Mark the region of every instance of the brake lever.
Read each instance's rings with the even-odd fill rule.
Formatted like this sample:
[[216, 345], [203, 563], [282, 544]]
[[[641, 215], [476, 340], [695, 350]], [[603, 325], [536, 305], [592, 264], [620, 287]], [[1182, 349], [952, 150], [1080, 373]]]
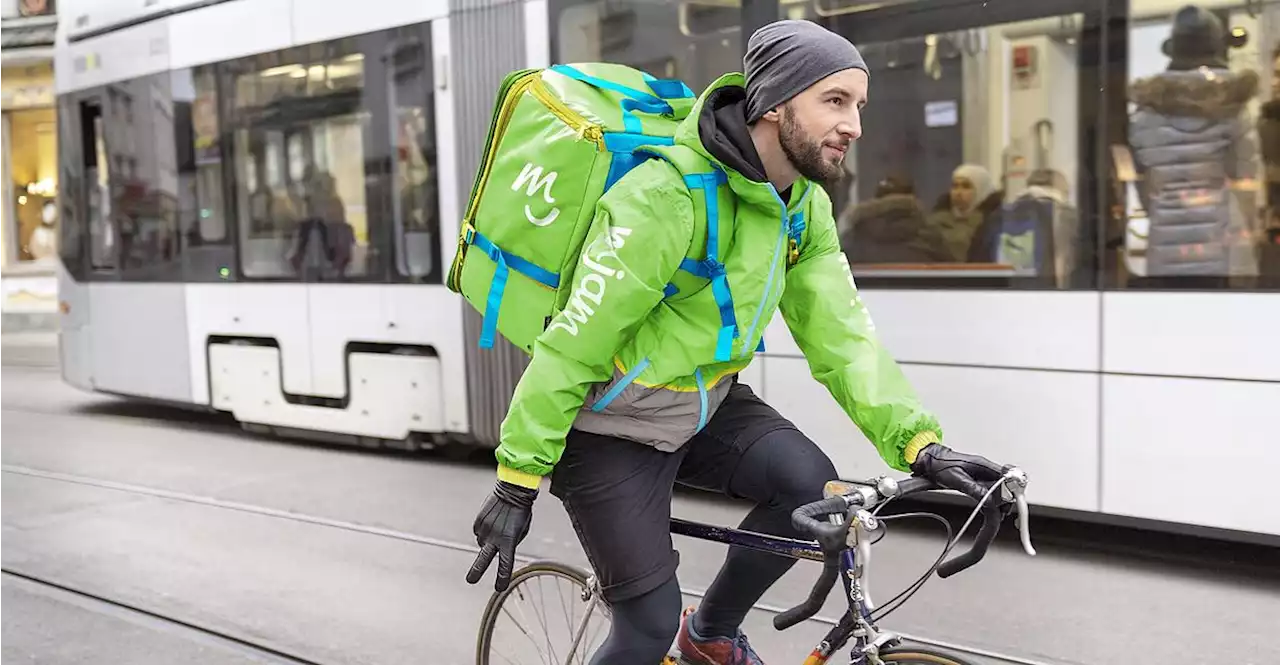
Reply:
[[1011, 500], [1015, 503], [1018, 514], [1016, 521], [1020, 534], [1021, 543], [1025, 552], [1030, 556], [1036, 556], [1036, 551], [1031, 542], [1029, 522], [1029, 512], [1028, 503], [1025, 497], [1025, 490], [1028, 480], [1026, 473], [1017, 467], [1007, 470], [1003, 479], [1001, 493], [1003, 499], [1007, 502]]

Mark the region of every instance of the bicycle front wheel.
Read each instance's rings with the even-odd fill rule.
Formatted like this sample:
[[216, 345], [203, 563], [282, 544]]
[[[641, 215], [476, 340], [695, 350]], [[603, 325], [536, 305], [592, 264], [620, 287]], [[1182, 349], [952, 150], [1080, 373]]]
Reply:
[[539, 665], [586, 665], [594, 652], [608, 635], [611, 622], [608, 606], [591, 587], [586, 573], [574, 567], [555, 562], [535, 562], [515, 571], [507, 589], [493, 594], [483, 614], [477, 645], [476, 665], [535, 663]]
[[881, 652], [880, 657], [886, 663], [897, 665], [976, 665], [970, 661], [959, 660], [948, 654], [938, 651], [914, 648], [905, 648], [899, 647]]

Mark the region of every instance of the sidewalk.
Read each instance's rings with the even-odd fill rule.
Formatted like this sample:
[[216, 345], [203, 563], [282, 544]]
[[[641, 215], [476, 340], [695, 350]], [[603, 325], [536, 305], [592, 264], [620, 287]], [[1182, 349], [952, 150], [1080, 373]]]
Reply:
[[59, 360], [58, 337], [57, 332], [43, 331], [28, 331], [26, 332], [6, 332], [0, 335], [0, 361], [5, 366], [17, 366], [58, 368]]

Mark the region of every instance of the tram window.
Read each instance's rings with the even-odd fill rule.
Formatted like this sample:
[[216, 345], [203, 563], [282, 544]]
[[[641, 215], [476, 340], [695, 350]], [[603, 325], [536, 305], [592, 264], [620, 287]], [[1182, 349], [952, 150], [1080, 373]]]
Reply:
[[607, 61], [633, 66], [659, 78], [678, 78], [698, 92], [726, 72], [741, 71], [743, 41], [740, 25], [740, 3], [736, 0], [699, 2], [652, 0], [634, 0], [578, 2], [574, 0], [553, 0], [551, 7], [556, 62]]
[[[231, 138], [241, 271], [247, 278], [328, 281], [378, 276], [382, 273], [378, 243], [371, 241], [371, 208], [367, 206], [365, 170], [370, 121], [365, 88], [366, 56], [359, 36], [232, 60], [220, 66], [224, 93], [229, 93], [227, 125], [222, 134]], [[383, 55], [368, 48], [374, 60]]]
[[[853, 144], [843, 179], [829, 185], [842, 245], [856, 275], [866, 283], [888, 286], [1066, 289], [1091, 287], [1095, 280], [1092, 224], [1096, 215], [1081, 178], [1086, 142], [1082, 75], [1096, 73], [1095, 55], [1082, 46], [1082, 13], [978, 26], [882, 41], [851, 36], [871, 70], [869, 101], [862, 114], [862, 137]], [[840, 21], [843, 15], [868, 9], [848, 0], [824, 0], [817, 6], [783, 3], [783, 16], [821, 21], [838, 32], [858, 19]]]
[[384, 64], [390, 69], [386, 74], [391, 142], [392, 171], [389, 188], [392, 217], [396, 231], [395, 254], [396, 273], [410, 281], [425, 283], [438, 283], [443, 279], [439, 258], [441, 249], [437, 149], [435, 136], [433, 63], [429, 30], [411, 27], [391, 32], [388, 48], [390, 56]]
[[229, 211], [225, 205], [224, 154], [219, 118], [219, 99], [213, 65], [171, 72], [170, 79], [173, 101], [178, 194], [177, 201], [178, 228], [183, 250], [183, 281], [193, 282], [224, 281], [233, 278], [234, 256], [233, 239], [229, 231]]
[[111, 216], [114, 221], [121, 279], [128, 281], [159, 281], [174, 282], [182, 280], [182, 249], [178, 221], [178, 179], [174, 121], [174, 110], [169, 73], [163, 73], [107, 84], [105, 95], [110, 108], [107, 114], [107, 148], [112, 158], [122, 166], [111, 173]]
[[84, 140], [83, 152], [85, 168], [84, 189], [89, 235], [89, 255], [91, 268], [96, 271], [113, 270], [117, 265], [116, 233], [113, 216], [111, 169], [106, 140], [106, 124], [103, 117], [104, 109], [100, 103], [81, 103], [81, 123]]
[[1266, 30], [1272, 23], [1245, 3], [1208, 2], [1179, 9], [1155, 0], [1132, 0], [1128, 38], [1128, 87], [1125, 99], [1128, 128], [1111, 145], [1114, 176], [1112, 182], [1123, 211], [1108, 229], [1107, 285], [1114, 288], [1280, 290], [1280, 136], [1280, 35]]
[[81, 281], [85, 276], [85, 234], [87, 223], [81, 197], [77, 195], [86, 184], [86, 173], [89, 165], [85, 163], [86, 155], [90, 155], [93, 142], [81, 123], [83, 106], [69, 97], [64, 97], [58, 100], [58, 116], [57, 120], [58, 142], [59, 182], [63, 195], [58, 197], [58, 250], [62, 264], [73, 278]]

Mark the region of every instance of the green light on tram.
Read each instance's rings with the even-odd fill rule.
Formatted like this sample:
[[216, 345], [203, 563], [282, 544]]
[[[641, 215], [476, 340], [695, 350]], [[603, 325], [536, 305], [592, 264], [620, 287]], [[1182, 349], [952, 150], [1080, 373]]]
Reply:
[[219, 268], [219, 274], [221, 278], [226, 279], [230, 277], [231, 272], [229, 268], [225, 266]]

